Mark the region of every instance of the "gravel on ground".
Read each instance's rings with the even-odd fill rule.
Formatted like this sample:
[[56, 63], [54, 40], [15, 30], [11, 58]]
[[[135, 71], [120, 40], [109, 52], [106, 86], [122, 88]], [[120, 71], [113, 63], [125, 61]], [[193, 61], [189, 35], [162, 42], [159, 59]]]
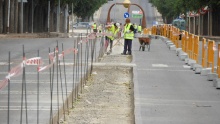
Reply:
[[[133, 92], [132, 71], [132, 67], [120, 66], [116, 66], [114, 64], [107, 66], [94, 66], [92, 74], [89, 78], [83, 90], [82, 94], [79, 94], [79, 98], [74, 104], [74, 108], [70, 110], [70, 114], [66, 118], [66, 120], [60, 123], [67, 124], [134, 124], [134, 111]], [[101, 63], [130, 63], [132, 58], [126, 55], [120, 55], [121, 50], [117, 47], [123, 47], [118, 44], [113, 49], [113, 53], [109, 55], [105, 55], [101, 61]]]

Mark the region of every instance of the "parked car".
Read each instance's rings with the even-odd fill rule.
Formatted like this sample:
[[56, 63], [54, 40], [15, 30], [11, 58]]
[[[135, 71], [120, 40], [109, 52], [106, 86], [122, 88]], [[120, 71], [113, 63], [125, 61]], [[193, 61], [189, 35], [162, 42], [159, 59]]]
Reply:
[[90, 29], [92, 25], [92, 23], [88, 22], [80, 22], [73, 24], [73, 28], [76, 29]]

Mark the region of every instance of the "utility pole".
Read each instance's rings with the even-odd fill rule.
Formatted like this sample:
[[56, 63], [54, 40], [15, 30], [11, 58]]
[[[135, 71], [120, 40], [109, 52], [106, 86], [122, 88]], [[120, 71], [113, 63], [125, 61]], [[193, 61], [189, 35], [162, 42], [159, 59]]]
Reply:
[[60, 22], [60, 0], [58, 0], [58, 4], [57, 13], [57, 32], [59, 32]]

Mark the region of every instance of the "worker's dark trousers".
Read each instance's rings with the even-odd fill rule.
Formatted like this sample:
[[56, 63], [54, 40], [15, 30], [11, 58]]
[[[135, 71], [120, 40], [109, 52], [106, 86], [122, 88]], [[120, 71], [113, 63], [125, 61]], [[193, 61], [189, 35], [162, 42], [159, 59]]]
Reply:
[[131, 55], [132, 44], [132, 40], [130, 39], [124, 39], [124, 49], [123, 54], [126, 54], [127, 50], [129, 55], [130, 53]]
[[106, 36], [105, 38], [107, 43], [106, 46], [106, 52], [109, 44], [110, 44], [110, 51], [112, 51], [113, 41], [114, 40], [112, 40]]

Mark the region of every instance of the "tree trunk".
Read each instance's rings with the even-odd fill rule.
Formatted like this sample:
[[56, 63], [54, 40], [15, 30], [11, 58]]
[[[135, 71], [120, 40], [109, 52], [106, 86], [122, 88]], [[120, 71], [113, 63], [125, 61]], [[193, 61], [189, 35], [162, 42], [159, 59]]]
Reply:
[[51, 30], [49, 31], [54, 32], [56, 31], [56, 12], [55, 14], [56, 8], [53, 6], [51, 9], [51, 15], [50, 24], [51, 24], [50, 28]]
[[14, 33], [18, 33], [18, 1], [16, 0], [14, 2], [14, 8], [15, 6], [14, 11], [14, 21], [15, 19], [14, 24]]
[[15, 22], [15, 12], [14, 14], [15, 10], [14, 11], [15, 7], [14, 5], [15, 5], [14, 1], [15, 3], [15, 0], [11, 0], [10, 13], [10, 22], [9, 31], [10, 33], [14, 33], [16, 31], [14, 30], [15, 24], [14, 26]]
[[0, 34], [3, 33], [3, 2], [4, 1], [0, 0]]
[[43, 14], [42, 7], [39, 7], [39, 17], [40, 15], [39, 24], [39, 28], [40, 26], [39, 31], [40, 32], [42, 32], [44, 27], [43, 26]]
[[64, 8], [62, 6], [60, 10], [61, 10], [60, 13], [61, 11], [60, 16], [60, 24], [59, 28], [60, 32], [64, 32]]
[[4, 12], [3, 18], [4, 16], [3, 25], [3, 33], [6, 33], [7, 26], [8, 16], [8, 0], [6, 0], [4, 1], [4, 5], [3, 14]]
[[30, 8], [30, 4], [24, 3], [24, 22], [23, 20], [24, 24], [23, 22], [24, 28], [24, 33], [28, 33], [29, 32], [28, 28], [29, 30], [29, 17], [31, 14], [31, 12], [29, 8]]
[[68, 11], [68, 4], [67, 3], [65, 9], [64, 13], [65, 11], [64, 20], [64, 29], [65, 27], [64, 32], [65, 33], [69, 32], [67, 30], [67, 25]]

